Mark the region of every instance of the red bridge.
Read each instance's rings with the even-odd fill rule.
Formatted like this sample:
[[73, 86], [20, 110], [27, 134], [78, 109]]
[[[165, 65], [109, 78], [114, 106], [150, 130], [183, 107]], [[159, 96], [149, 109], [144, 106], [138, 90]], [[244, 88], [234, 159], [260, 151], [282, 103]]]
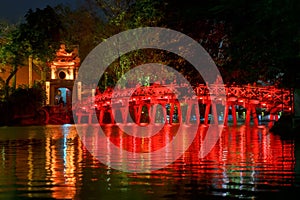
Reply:
[[[256, 86], [246, 85], [242, 86], [232, 85], [228, 86], [213, 84], [208, 86], [200, 84], [191, 91], [187, 91], [188, 86], [170, 85], [166, 86], [156, 85], [114, 90], [108, 89], [101, 93], [95, 94], [94, 98], [89, 98], [74, 106], [74, 110], [78, 123], [98, 123], [103, 124], [126, 123], [133, 122], [138, 124], [143, 123], [184, 123], [188, 124], [194, 122], [207, 124], [211, 123], [218, 124], [221, 120], [226, 126], [229, 120], [235, 125], [240, 121], [246, 124], [253, 122], [254, 125], [259, 125], [259, 121], [265, 119], [271, 122], [277, 120], [282, 113], [288, 113], [293, 112], [293, 92], [288, 89], [282, 89], [271, 86]], [[94, 112], [97, 116], [97, 122], [91, 119]], [[92, 107], [86, 105], [94, 105]]]

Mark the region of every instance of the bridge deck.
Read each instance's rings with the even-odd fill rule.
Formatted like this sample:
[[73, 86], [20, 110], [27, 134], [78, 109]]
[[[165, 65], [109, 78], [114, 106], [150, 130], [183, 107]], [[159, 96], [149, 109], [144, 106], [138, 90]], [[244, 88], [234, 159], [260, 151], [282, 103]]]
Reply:
[[[191, 91], [188, 91], [186, 86], [176, 86], [172, 85], [162, 86], [158, 85], [154, 86], [146, 86], [135, 88], [108, 90], [91, 97], [85, 98], [75, 106], [75, 110], [78, 123], [82, 123], [85, 116], [88, 118], [87, 122], [92, 123], [92, 114], [96, 112], [97, 120], [100, 124], [111, 123], [127, 123], [130, 119], [136, 123], [172, 123], [176, 122], [181, 123], [190, 123], [194, 120], [198, 123], [219, 123], [221, 119], [226, 126], [230, 116], [235, 125], [239, 119], [243, 119], [245, 124], [249, 124], [252, 120], [255, 125], [258, 125], [260, 117], [265, 114], [269, 114], [269, 120], [278, 120], [278, 115], [283, 112], [287, 113], [293, 111], [293, 94], [290, 90], [278, 88], [271, 86], [266, 87], [246, 85], [247, 86], [228, 86], [213, 84], [208, 86], [200, 84]], [[244, 111], [240, 117], [240, 110]]]

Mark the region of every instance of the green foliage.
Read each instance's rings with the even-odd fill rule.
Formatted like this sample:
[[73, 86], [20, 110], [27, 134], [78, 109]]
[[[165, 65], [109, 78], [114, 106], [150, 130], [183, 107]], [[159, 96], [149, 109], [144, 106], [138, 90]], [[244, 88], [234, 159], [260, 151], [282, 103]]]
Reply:
[[[36, 83], [30, 88], [26, 85], [19, 86], [17, 89], [11, 91], [9, 96], [1, 101], [0, 102], [1, 115], [0, 116], [0, 125], [8, 125], [16, 118], [21, 117], [32, 116], [36, 116], [36, 114], [37, 110], [43, 106], [46, 99], [46, 95], [45, 90], [42, 85], [44, 84], [40, 83]], [[0, 92], [4, 91], [0, 89]]]
[[35, 13], [31, 8], [25, 16], [25, 23], [20, 24], [19, 30], [20, 36], [17, 41], [18, 42], [23, 44], [24, 51], [26, 52], [27, 56], [32, 55], [37, 58], [45, 62], [52, 60], [55, 51], [59, 45], [60, 41], [60, 31], [62, 28], [62, 24], [59, 17], [53, 8], [49, 6], [45, 7], [47, 8], [41, 9], [36, 9]]
[[47, 6], [44, 10], [38, 9], [34, 12], [30, 9], [25, 16], [25, 22], [21, 23], [8, 31], [1, 30], [2, 38], [3, 38], [1, 43], [0, 54], [1, 63], [5, 64], [14, 65], [20, 65], [24, 63], [24, 60], [27, 60], [28, 56], [34, 55], [34, 58], [38, 58], [43, 61], [46, 62], [52, 59], [57, 46], [59, 42], [59, 32], [61, 25], [61, 23], [55, 12], [51, 7]]
[[12, 87], [15, 88], [16, 86], [15, 75], [18, 69], [18, 66], [23, 64], [25, 52], [23, 50], [23, 42], [18, 42], [20, 35], [19, 29], [16, 26], [12, 25], [13, 26], [1, 26], [2, 30], [1, 29], [2, 37], [2, 38], [0, 46], [0, 58], [1, 70], [4, 71], [10, 71], [10, 74], [5, 81], [6, 86], [5, 87], [6, 89], [4, 97], [8, 95], [8, 91], [7, 90], [9, 86], [10, 80], [13, 79]]
[[[137, 1], [133, 0], [115, 0], [111, 1], [103, 0], [96, 0], [96, 2], [99, 7], [103, 12], [107, 21], [104, 28], [105, 34], [104, 40], [108, 37], [127, 30], [140, 27], [153, 26], [158, 26], [163, 17], [163, 13], [161, 9], [163, 3], [162, 1], [142, 0]], [[104, 87], [108, 85], [115, 85], [118, 80], [123, 77], [126, 72], [132, 68], [141, 64], [150, 59], [151, 60], [155, 62], [159, 61], [157, 55], [151, 58], [151, 54], [146, 56], [145, 52], [139, 51], [135, 51], [125, 54], [127, 55], [120, 55], [118, 59], [113, 63], [111, 64], [110, 69], [107, 70], [107, 78], [102, 77], [100, 88]]]
[[[50, 60], [61, 41], [67, 44], [80, 44], [80, 55], [82, 59], [99, 43], [111, 36], [129, 29], [148, 26], [163, 26], [183, 32], [199, 42], [204, 47], [214, 60], [219, 68], [225, 81], [233, 81], [241, 83], [255, 82], [259, 78], [270, 80], [277, 80], [279, 73], [284, 73], [283, 82], [287, 85], [295, 85], [300, 75], [299, 67], [300, 53], [300, 19], [299, 15], [300, 1], [296, 0], [258, 0], [254, 1], [240, 0], [187, 0], [183, 1], [175, 0], [86, 0], [86, 6], [73, 10], [67, 6], [58, 5], [54, 8], [48, 7], [34, 11], [30, 10], [25, 17], [25, 22], [15, 27], [8, 28], [7, 24], [0, 23], [1, 30], [0, 34], [1, 38], [0, 57], [2, 63], [7, 63], [11, 66], [20, 64], [31, 54], [45, 62]], [[127, 71], [131, 68], [147, 61], [160, 62], [166, 65], [170, 64], [186, 76], [192, 78], [191, 82], [195, 83], [202, 78], [195, 77], [190, 65], [184, 59], [173, 56], [159, 56], [159, 54], [143, 54], [146, 52], [136, 51], [122, 56], [109, 68], [106, 80], [113, 84]], [[222, 48], [219, 47], [222, 42]]]
[[269, 79], [274, 80], [279, 72], [287, 73], [293, 68], [296, 63], [291, 63], [291, 61], [298, 57], [299, 59], [299, 48], [300, 18], [299, 16], [300, 2], [296, 0], [271, 0], [253, 1], [249, 2], [244, 0], [236, 0], [226, 1], [222, 0], [212, 10], [214, 15], [221, 17], [221, 16], [229, 22], [231, 27], [230, 36], [231, 45], [230, 52], [233, 61], [231, 65], [236, 68], [247, 68], [251, 77], [257, 76], [260, 74]]
[[[56, 43], [58, 47], [60, 23], [61, 24], [55, 12], [51, 7], [47, 6], [44, 10], [37, 9], [34, 13], [31, 8], [25, 16], [25, 22], [15, 26], [12, 26], [12, 28], [8, 28], [2, 23], [1, 27], [0, 62], [6, 69], [6, 71], [10, 71], [10, 74], [6, 80], [6, 96], [10, 95], [8, 89], [10, 81], [15, 75], [18, 69], [18, 67], [23, 66], [28, 64], [28, 56], [33, 55], [34, 59], [37, 59], [41, 62], [45, 63], [49, 61], [53, 58], [56, 47]], [[15, 78], [13, 84], [13, 88], [15, 88]], [[46, 64], [42, 65], [46, 67]]]
[[161, 9], [162, 3], [164, 2], [160, 1], [146, 0], [141, 0], [139, 1], [135, 1], [131, 6], [127, 12], [122, 12], [120, 16], [122, 16], [121, 19], [124, 19], [123, 23], [125, 24], [128, 29], [129, 29], [148, 26], [158, 26], [160, 23], [163, 17], [163, 13]]
[[106, 30], [104, 28], [104, 24], [103, 20], [86, 5], [74, 10], [67, 6], [59, 5], [54, 8], [61, 22], [62, 29], [60, 31], [60, 41], [64, 42], [67, 46], [74, 45], [78, 45], [80, 49], [80, 58], [83, 60], [86, 56], [95, 46], [97, 44], [104, 38], [106, 34]]
[[8, 101], [10, 105], [13, 105], [13, 113], [16, 115], [23, 115], [35, 113], [40, 107], [42, 107], [46, 99], [46, 94], [44, 89], [41, 84], [35, 84], [30, 88], [26, 85], [19, 86], [16, 90], [12, 92], [12, 94], [8, 97], [7, 101]]
[[[188, 0], [184, 2], [177, 0], [168, 0], [166, 24], [170, 27], [183, 32], [201, 42], [207, 38], [211, 46], [201, 43], [214, 59], [223, 75], [227, 80], [235, 80], [235, 82], [245, 83], [255, 81], [259, 78], [275, 82], [279, 73], [284, 73], [286, 84], [291, 85], [292, 78], [290, 74], [295, 74], [294, 68], [299, 69], [300, 43], [300, 18], [299, 14], [300, 6], [300, 1], [296, 0], [257, 0], [253, 1], [241, 0], [222, 0], [202, 1]], [[226, 36], [228, 47], [224, 50], [224, 54], [228, 59], [220, 65], [214, 56], [219, 45], [222, 40], [218, 37], [218, 34]], [[216, 27], [221, 21], [224, 25], [224, 29], [216, 33]], [[203, 25], [208, 23], [208, 27]], [[295, 72], [299, 74], [299, 70]], [[209, 30], [212, 32], [205, 32]]]
[[2, 31], [2, 40], [0, 46], [0, 60], [1, 64], [6, 65], [18, 65], [22, 63], [23, 61], [24, 51], [22, 51], [23, 49], [23, 43], [18, 42], [16, 41], [20, 40], [20, 33], [18, 28], [14, 27], [6, 31], [7, 32]]

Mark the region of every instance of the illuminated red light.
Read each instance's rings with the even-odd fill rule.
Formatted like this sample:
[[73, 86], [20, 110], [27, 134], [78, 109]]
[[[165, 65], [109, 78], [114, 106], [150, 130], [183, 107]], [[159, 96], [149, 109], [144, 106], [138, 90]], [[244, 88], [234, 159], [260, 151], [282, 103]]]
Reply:
[[[211, 97], [209, 93], [201, 91], [206, 91], [206, 86], [199, 86], [196, 99], [200, 100], [199, 104], [207, 105], [210, 106], [212, 99], [210, 98], [215, 98], [218, 102], [223, 104], [225, 103], [220, 101], [226, 101], [227, 105], [233, 106], [235, 105], [244, 107], [246, 109], [252, 109], [258, 107], [270, 109], [275, 108], [272, 112], [279, 112], [282, 108], [283, 105], [291, 105], [291, 100], [289, 97], [289, 91], [285, 91], [284, 96], [279, 96], [275, 93], [268, 94], [265, 88], [262, 88], [262, 94], [259, 94], [260, 90], [256, 89], [254, 95], [254, 91], [249, 94], [244, 91], [245, 87], [234, 87], [235, 92], [229, 92], [226, 94], [226, 98], [221, 97], [215, 94]], [[112, 92], [108, 91], [105, 93], [95, 95], [96, 100], [95, 103], [95, 107], [100, 109], [104, 106], [106, 107], [105, 112], [112, 112], [110, 110], [114, 103], [122, 103], [115, 108], [120, 110], [122, 112], [123, 106], [136, 106], [140, 104], [144, 104], [148, 106], [152, 106], [154, 104], [159, 104], [160, 102], [165, 105], [166, 102], [171, 105], [172, 104], [176, 104], [177, 95], [171, 91], [156, 87], [155, 88], [150, 86], [151, 87], [145, 87], [141, 90], [137, 90], [133, 93], [126, 91], [117, 95], [123, 99], [112, 99], [113, 102], [111, 102], [111, 97]], [[138, 112], [134, 111], [134, 115], [138, 120], [144, 113], [141, 108]], [[292, 111], [292, 107], [287, 106], [285, 111], [290, 112]], [[185, 102], [189, 103], [191, 99], [190, 97], [186, 97]], [[83, 110], [87, 110], [90, 108], [82, 107]], [[273, 100], [271, 102], [270, 99], [272, 96]], [[129, 100], [125, 100], [127, 96]], [[218, 90], [214, 91], [218, 93]], [[130, 102], [130, 104], [126, 104], [126, 103]], [[125, 104], [123, 104], [124, 100]], [[284, 102], [280, 101], [283, 100]]]

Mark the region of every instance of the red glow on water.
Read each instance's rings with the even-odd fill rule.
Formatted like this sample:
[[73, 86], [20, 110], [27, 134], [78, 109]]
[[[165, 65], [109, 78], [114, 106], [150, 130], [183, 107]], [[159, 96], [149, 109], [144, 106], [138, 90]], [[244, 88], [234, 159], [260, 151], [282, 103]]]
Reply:
[[138, 133], [136, 133], [137, 137], [127, 134], [118, 127], [114, 127], [114, 134], [116, 134], [117, 132], [118, 137], [111, 137], [112, 133], [109, 131], [104, 131], [104, 132], [111, 142], [117, 146], [118, 147], [131, 152], [141, 153], [152, 152], [162, 148], [167, 144], [172, 141], [173, 138], [176, 134], [178, 130], [178, 126], [174, 126], [172, 127], [166, 128], [167, 124], [165, 124], [163, 128], [157, 133], [154, 135], [150, 137], [140, 137], [139, 138]]
[[[162, 148], [166, 144], [172, 141], [172, 137], [178, 134], [175, 126], [164, 126], [163, 131], [147, 140], [139, 139], [133, 139], [114, 126], [107, 125], [102, 127], [107, 137], [91, 137], [91, 133], [87, 131], [79, 137], [74, 128], [68, 128], [62, 133], [58, 127], [48, 127], [48, 132], [44, 135], [32, 131], [26, 140], [23, 131], [19, 136], [24, 140], [16, 140], [17, 134], [9, 134], [2, 138], [3, 152], [4, 159], [0, 161], [2, 168], [3, 178], [2, 185], [5, 192], [5, 186], [13, 181], [17, 184], [22, 185], [18, 190], [27, 191], [31, 194], [37, 190], [43, 190], [39, 194], [49, 193], [53, 198], [66, 199], [75, 199], [81, 192], [81, 188], [97, 182], [102, 183], [95, 187], [101, 189], [101, 194], [106, 190], [104, 186], [109, 186], [113, 190], [130, 189], [135, 188], [140, 192], [141, 188], [148, 187], [147, 191], [154, 191], [160, 195], [167, 195], [179, 191], [185, 194], [192, 192], [206, 192], [218, 195], [232, 196], [237, 192], [250, 198], [263, 192], [277, 191], [285, 187], [294, 187], [297, 176], [296, 172], [299, 166], [297, 155], [298, 151], [293, 141], [283, 141], [278, 136], [270, 134], [267, 127], [239, 126], [225, 128], [217, 143], [207, 155], [200, 159], [198, 155], [208, 127], [201, 125], [194, 141], [181, 157], [164, 168], [147, 173], [123, 173], [106, 166], [91, 154], [106, 149], [110, 150], [109, 142], [113, 141], [118, 147], [136, 152], [147, 152]], [[127, 159], [112, 152], [106, 155], [108, 163], [113, 162], [118, 163], [123, 166], [127, 166]], [[186, 126], [180, 141], [174, 148], [179, 149], [183, 147], [190, 129]], [[151, 165], [168, 160], [168, 152], [164, 152], [158, 160], [151, 160]], [[93, 144], [92, 149], [86, 150], [85, 143]], [[7, 138], [11, 138], [10, 142], [6, 142]], [[82, 127], [88, 129], [88, 125]], [[8, 148], [10, 144], [14, 148]], [[213, 193], [217, 191], [222, 194]], [[39, 181], [44, 181], [41, 185]]]

